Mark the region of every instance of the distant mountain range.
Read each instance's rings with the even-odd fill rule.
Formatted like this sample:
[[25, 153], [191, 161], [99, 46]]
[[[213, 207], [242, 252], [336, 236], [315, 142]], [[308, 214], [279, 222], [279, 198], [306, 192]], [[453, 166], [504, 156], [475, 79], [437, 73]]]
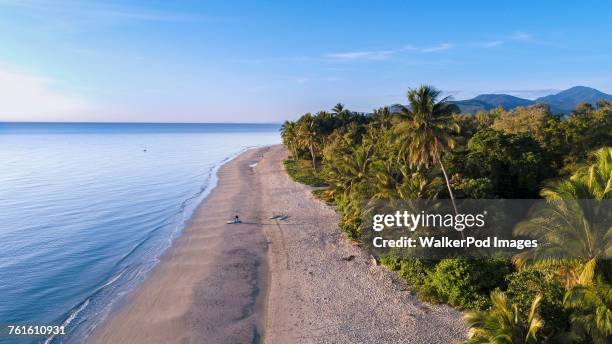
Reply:
[[592, 88], [583, 86], [576, 86], [558, 93], [538, 98], [534, 100], [525, 99], [505, 94], [483, 94], [471, 99], [466, 100], [452, 101], [460, 108], [462, 112], [471, 113], [475, 113], [479, 111], [488, 111], [500, 106], [507, 110], [522, 106], [526, 106], [541, 103], [549, 104], [553, 113], [562, 113], [567, 114], [574, 110], [577, 104], [585, 102], [595, 105], [598, 100], [603, 99], [607, 101], [612, 101], [612, 95], [607, 94]]

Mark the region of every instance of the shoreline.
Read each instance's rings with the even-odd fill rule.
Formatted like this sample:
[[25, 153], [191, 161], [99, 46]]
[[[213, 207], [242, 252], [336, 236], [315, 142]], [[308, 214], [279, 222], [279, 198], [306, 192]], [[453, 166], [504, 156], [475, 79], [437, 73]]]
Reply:
[[[210, 330], [195, 328], [202, 314], [197, 308], [205, 308], [219, 320], [238, 319], [238, 326], [256, 328], [253, 333], [260, 332], [260, 326], [240, 313], [253, 313], [259, 305], [254, 302], [259, 290], [265, 283], [259, 281], [260, 269], [265, 269], [264, 261], [265, 251], [263, 234], [250, 241], [257, 249], [247, 257], [238, 255], [244, 262], [234, 262], [232, 267], [222, 261], [231, 258], [226, 245], [228, 229], [238, 228], [244, 231], [254, 224], [246, 224], [239, 226], [225, 224], [237, 211], [246, 219], [237, 198], [243, 193], [249, 193], [243, 180], [249, 176], [249, 166], [259, 159], [262, 152], [268, 150], [270, 146], [249, 148], [228, 159], [217, 171], [216, 185], [194, 210], [191, 217], [185, 224], [183, 231], [161, 257], [158, 263], [143, 282], [135, 288], [118, 309], [113, 312], [95, 329], [87, 341], [93, 343], [127, 342], [132, 343], [158, 343], [179, 342], [190, 338], [194, 339]], [[229, 298], [213, 288], [201, 288], [201, 283], [216, 284], [227, 282], [227, 275], [232, 273], [240, 275], [232, 281], [226, 290], [242, 290], [240, 302], [234, 302], [223, 319], [214, 314], [218, 309], [200, 302], [209, 300], [212, 305], [218, 304]], [[231, 268], [249, 262], [243, 272]], [[205, 298], [198, 294], [202, 289], [212, 291]], [[257, 283], [251, 283], [249, 278], [242, 278], [245, 274], [257, 279]], [[249, 335], [242, 329], [240, 336]], [[220, 339], [225, 334], [217, 333]]]
[[[250, 150], [262, 148], [266, 146], [249, 146], [227, 156], [217, 162], [210, 168], [206, 174], [206, 182], [198, 192], [183, 202], [190, 202], [189, 209], [176, 214], [183, 219], [177, 224], [168, 238], [168, 243], [161, 251], [147, 259], [156, 259], [157, 263], [148, 268], [141, 270], [144, 276], [144, 278], [128, 287], [124, 287], [120, 292], [127, 295], [127, 297], [119, 297], [108, 304], [97, 314], [102, 316], [97, 317], [94, 321], [93, 325], [87, 325], [90, 327], [81, 328], [82, 324], [77, 325], [77, 332], [69, 335], [68, 341], [81, 336], [85, 336], [85, 340], [89, 340], [92, 333], [97, 333], [98, 329], [104, 326], [108, 319], [112, 318], [115, 314], [124, 305], [128, 303], [133, 295], [140, 287], [144, 283], [148, 280], [149, 276], [161, 261], [168, 250], [170, 250], [174, 243], [188, 227], [192, 218], [218, 184], [218, 171], [226, 164], [237, 158]], [[63, 322], [67, 328], [71, 322], [81, 316], [81, 311], [88, 311], [87, 306], [90, 302], [92, 296], [88, 296], [87, 299], [70, 310], [69, 317]], [[105, 287], [112, 284], [117, 280], [121, 278], [124, 271], [112, 276], [103, 286], [96, 289], [92, 295], [94, 295]], [[52, 335], [47, 337], [44, 343], [51, 343], [58, 336]]]
[[[369, 256], [342, 236], [337, 226], [338, 216], [333, 209], [313, 197], [308, 186], [295, 183], [286, 174], [282, 165], [287, 153], [280, 144], [247, 150], [222, 166], [218, 172], [217, 185], [195, 210], [182, 233], [164, 255], [145, 281], [127, 298], [125, 303], [94, 331], [89, 343], [198, 343], [204, 338], [210, 343], [316, 343], [321, 342], [350, 343], [407, 342], [450, 343], [465, 338], [466, 330], [458, 312], [447, 306], [423, 304], [406, 291], [407, 287], [395, 274], [380, 266], [373, 265]], [[244, 223], [235, 226], [224, 222], [237, 212]], [[274, 220], [269, 217], [280, 214], [287, 215], [286, 219]]]

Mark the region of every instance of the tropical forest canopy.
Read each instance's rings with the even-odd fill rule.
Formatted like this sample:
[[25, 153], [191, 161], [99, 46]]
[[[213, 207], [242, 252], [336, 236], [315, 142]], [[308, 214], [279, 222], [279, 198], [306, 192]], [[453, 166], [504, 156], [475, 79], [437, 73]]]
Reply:
[[[552, 203], [548, 208], [530, 215], [515, 230], [516, 234], [554, 243], [525, 253], [512, 260], [492, 259], [477, 261], [457, 257], [435, 261], [389, 255], [380, 259], [381, 263], [398, 272], [424, 300], [442, 302], [471, 311], [464, 316], [470, 328], [469, 343], [538, 343], [543, 342], [612, 343], [612, 230], [609, 223], [611, 214], [591, 209], [555, 208], [554, 199], [594, 199], [604, 202], [612, 198], [612, 102], [601, 100], [594, 105], [581, 103], [568, 115], [555, 115], [547, 104], [523, 105], [507, 111], [500, 107], [474, 114], [461, 113], [458, 107], [433, 87], [423, 86], [408, 91], [406, 106], [381, 107], [370, 114], [356, 113], [339, 104], [330, 110], [304, 114], [296, 121], [285, 121], [281, 130], [283, 142], [290, 153], [290, 159], [285, 162], [287, 170], [296, 180], [315, 186], [325, 186], [315, 194], [333, 205], [341, 213], [340, 228], [353, 240], [360, 241], [363, 206], [366, 200], [457, 199], [523, 199], [544, 198]], [[554, 252], [563, 252], [565, 259], [558, 259]], [[579, 217], [567, 222], [570, 213]]]

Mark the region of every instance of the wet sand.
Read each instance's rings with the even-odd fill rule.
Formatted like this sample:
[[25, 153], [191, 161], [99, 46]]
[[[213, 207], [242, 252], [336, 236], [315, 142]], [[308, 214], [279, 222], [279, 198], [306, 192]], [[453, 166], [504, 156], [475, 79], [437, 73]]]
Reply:
[[[94, 332], [90, 342], [97, 343], [397, 343], [452, 343], [465, 337], [466, 329], [458, 312], [446, 306], [434, 306], [420, 302], [407, 291], [408, 287], [393, 273], [373, 263], [368, 255], [342, 236], [337, 227], [338, 216], [332, 208], [313, 198], [309, 187], [295, 183], [284, 172], [282, 162], [287, 155], [281, 145], [247, 151], [219, 169], [219, 183], [198, 209], [184, 232], [167, 252], [147, 280], [136, 290], [123, 307]], [[227, 219], [238, 213], [244, 223], [238, 225], [226, 224]], [[288, 217], [281, 220], [270, 220], [272, 216], [282, 214]]]

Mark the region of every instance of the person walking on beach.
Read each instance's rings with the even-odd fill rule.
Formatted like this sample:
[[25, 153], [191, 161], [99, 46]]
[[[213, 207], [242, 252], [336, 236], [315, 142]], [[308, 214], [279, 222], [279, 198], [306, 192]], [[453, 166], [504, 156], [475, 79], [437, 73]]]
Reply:
[[226, 222], [229, 224], [237, 224], [241, 223], [241, 221], [238, 215], [235, 215], [234, 219]]

